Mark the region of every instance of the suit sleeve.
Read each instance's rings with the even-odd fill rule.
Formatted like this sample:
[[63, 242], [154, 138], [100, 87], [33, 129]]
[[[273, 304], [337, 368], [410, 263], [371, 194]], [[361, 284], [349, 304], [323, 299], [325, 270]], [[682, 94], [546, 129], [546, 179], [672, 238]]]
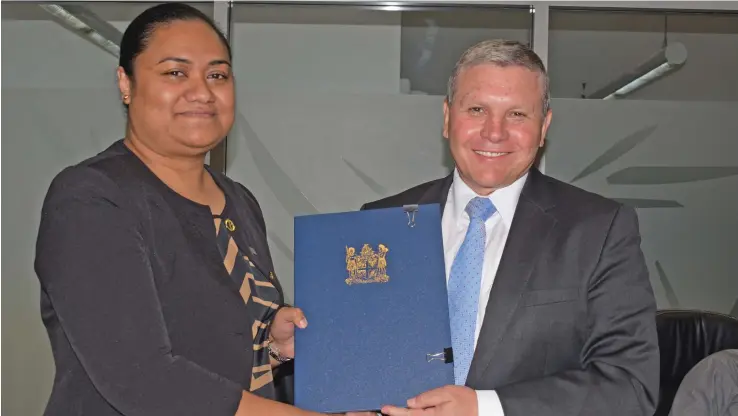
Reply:
[[587, 316], [588, 331], [580, 357], [582, 369], [567, 371], [543, 378], [504, 386], [496, 390], [502, 404], [505, 416], [515, 416], [543, 414], [553, 416], [591, 415], [604, 416], [636, 415], [651, 416], [655, 410], [659, 385], [659, 355], [655, 319], [656, 305], [640, 243], [637, 216], [632, 208], [621, 207], [614, 217], [597, 266], [588, 283]]
[[42, 287], [48, 296], [65, 335], [91, 381], [99, 393], [122, 414], [129, 416], [140, 415], [234, 415], [243, 392], [240, 385], [211, 372], [172, 351], [156, 289], [146, 243], [140, 231], [140, 225], [124, 206], [123, 199], [113, 182], [90, 169], [80, 172], [80, 167], [62, 173], [53, 183], [45, 202], [37, 245], [36, 268]]

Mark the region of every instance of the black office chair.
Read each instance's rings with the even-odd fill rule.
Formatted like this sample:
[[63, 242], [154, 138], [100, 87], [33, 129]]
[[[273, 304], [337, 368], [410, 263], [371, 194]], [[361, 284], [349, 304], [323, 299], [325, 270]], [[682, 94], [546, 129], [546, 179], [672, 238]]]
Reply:
[[692, 310], [662, 310], [657, 312], [656, 318], [660, 352], [660, 383], [659, 402], [655, 416], [668, 416], [675, 396], [680, 384], [685, 376], [699, 361], [712, 354], [721, 350], [738, 348], [738, 318], [718, 313]]

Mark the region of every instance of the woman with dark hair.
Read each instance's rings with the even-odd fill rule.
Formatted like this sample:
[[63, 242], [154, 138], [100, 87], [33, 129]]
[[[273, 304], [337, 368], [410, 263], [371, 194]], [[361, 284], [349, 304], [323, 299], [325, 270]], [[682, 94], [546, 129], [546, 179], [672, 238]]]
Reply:
[[292, 358], [294, 328], [308, 325], [301, 311], [284, 305], [282, 289], [273, 271], [262, 212], [255, 198], [246, 188], [204, 165], [204, 156], [226, 136], [234, 121], [234, 91], [229, 44], [210, 19], [188, 5], [169, 3], [147, 9], [132, 22], [122, 37], [118, 81], [122, 100], [128, 111], [125, 137], [96, 156], [64, 170], [54, 178], [44, 202], [35, 263], [41, 286], [41, 314], [50, 338], [56, 365], [54, 387], [46, 409], [46, 415], [305, 415], [314, 414], [277, 402], [271, 369]]

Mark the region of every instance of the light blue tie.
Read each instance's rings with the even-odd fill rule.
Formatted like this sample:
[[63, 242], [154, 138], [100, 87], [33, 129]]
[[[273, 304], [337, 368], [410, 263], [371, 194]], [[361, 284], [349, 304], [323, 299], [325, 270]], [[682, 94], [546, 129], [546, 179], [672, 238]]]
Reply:
[[481, 284], [486, 240], [485, 223], [495, 212], [496, 208], [488, 198], [475, 197], [468, 204], [465, 210], [470, 218], [470, 223], [464, 240], [453, 262], [448, 283], [448, 291], [455, 380], [456, 385], [464, 385], [468, 374], [474, 351], [474, 337], [475, 333], [480, 289]]

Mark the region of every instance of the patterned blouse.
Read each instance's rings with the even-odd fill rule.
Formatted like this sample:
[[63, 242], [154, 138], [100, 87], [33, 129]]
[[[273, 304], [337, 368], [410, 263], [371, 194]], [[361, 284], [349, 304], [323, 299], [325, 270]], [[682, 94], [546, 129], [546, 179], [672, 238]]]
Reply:
[[241, 295], [251, 316], [255, 317], [251, 330], [253, 341], [253, 364], [250, 387], [251, 392], [262, 397], [269, 398], [275, 398], [275, 390], [271, 365], [267, 347], [268, 339], [268, 328], [278, 309], [279, 293], [273, 283], [274, 275], [266, 276], [258, 270], [249, 259], [247, 253], [240, 249], [231, 235], [239, 225], [229, 218], [229, 209], [227, 205], [220, 215], [214, 215], [214, 219], [218, 249], [222, 255], [225, 268], [233, 280], [239, 285]]

